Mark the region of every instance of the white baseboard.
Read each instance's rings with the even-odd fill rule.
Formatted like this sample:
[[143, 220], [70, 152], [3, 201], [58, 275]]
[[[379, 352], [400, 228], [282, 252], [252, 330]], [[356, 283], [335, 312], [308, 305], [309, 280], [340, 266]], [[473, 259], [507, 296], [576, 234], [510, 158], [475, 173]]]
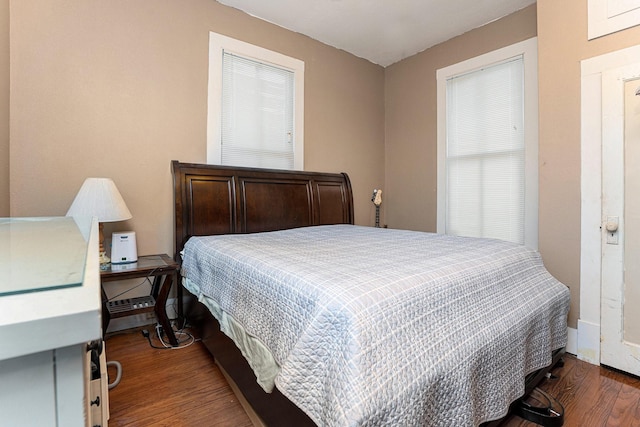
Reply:
[[568, 327], [567, 329], [568, 333], [568, 337], [567, 344], [566, 349], [565, 347], [566, 352], [575, 355], [577, 355], [578, 347], [577, 343], [578, 339], [578, 331], [577, 329]]
[[578, 320], [577, 347], [577, 358], [595, 365], [600, 365], [600, 326], [601, 325], [582, 320]]

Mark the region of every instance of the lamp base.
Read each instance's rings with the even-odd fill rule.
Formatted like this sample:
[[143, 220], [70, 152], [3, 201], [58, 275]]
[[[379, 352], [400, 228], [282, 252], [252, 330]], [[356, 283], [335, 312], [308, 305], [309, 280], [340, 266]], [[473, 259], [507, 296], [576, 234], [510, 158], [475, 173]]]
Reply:
[[106, 251], [100, 251], [99, 256], [99, 267], [101, 271], [105, 271], [108, 270], [111, 262], [110, 258], [107, 256]]
[[107, 270], [108, 266], [111, 261], [107, 254], [107, 253], [104, 247], [104, 243], [103, 224], [101, 221], [99, 224], [99, 256], [100, 270]]
[[109, 264], [111, 261], [109, 257], [107, 255], [106, 251], [101, 251], [99, 254], [99, 262], [101, 266], [104, 265]]

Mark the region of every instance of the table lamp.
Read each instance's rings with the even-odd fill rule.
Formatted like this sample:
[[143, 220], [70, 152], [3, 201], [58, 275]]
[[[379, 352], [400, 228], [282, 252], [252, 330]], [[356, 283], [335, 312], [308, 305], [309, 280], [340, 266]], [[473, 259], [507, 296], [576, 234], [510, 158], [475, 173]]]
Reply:
[[87, 178], [77, 194], [66, 215], [69, 216], [87, 216], [96, 217], [99, 223], [99, 228], [100, 260], [101, 267], [109, 263], [110, 260], [106, 253], [104, 246], [103, 222], [111, 222], [122, 221], [133, 218], [114, 182], [108, 178]]

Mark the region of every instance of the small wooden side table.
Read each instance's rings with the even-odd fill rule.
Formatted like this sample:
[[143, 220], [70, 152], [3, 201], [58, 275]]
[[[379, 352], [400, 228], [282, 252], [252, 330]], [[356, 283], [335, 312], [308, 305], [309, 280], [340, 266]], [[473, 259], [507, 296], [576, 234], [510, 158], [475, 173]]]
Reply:
[[[177, 346], [178, 342], [166, 312], [166, 304], [172, 285], [178, 281], [179, 264], [166, 254], [140, 256], [137, 262], [125, 264], [109, 264], [105, 269], [100, 271], [102, 294], [102, 316], [103, 336], [106, 331], [111, 318], [116, 318], [154, 311], [159, 322], [168, 338], [169, 342], [172, 346]], [[104, 288], [105, 282], [154, 277], [150, 295], [146, 296], [111, 301], [107, 298]], [[178, 291], [178, 317], [182, 319], [182, 293]]]

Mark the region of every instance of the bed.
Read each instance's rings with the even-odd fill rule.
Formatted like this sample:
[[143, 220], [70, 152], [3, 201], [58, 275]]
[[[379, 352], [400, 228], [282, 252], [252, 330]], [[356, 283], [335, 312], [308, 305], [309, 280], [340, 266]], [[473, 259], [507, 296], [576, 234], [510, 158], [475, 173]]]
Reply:
[[478, 425], [505, 417], [512, 402], [529, 392], [561, 355], [566, 344], [566, 320], [569, 304], [569, 291], [546, 271], [538, 253], [514, 244], [488, 239], [474, 239], [354, 225], [352, 189], [347, 174], [268, 170], [182, 163], [173, 161], [176, 257], [182, 256], [183, 284], [193, 297], [187, 307], [187, 316], [258, 424], [279, 426], [302, 425], [348, 426], [371, 425]]

